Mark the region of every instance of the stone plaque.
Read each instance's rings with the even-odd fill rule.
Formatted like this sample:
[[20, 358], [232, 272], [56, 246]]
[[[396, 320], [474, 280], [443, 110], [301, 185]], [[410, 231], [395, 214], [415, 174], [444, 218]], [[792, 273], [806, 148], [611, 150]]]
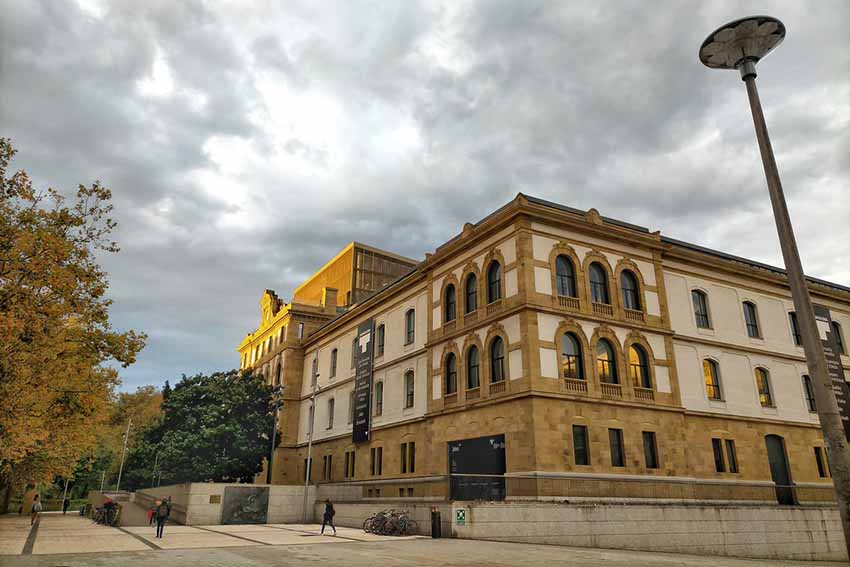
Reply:
[[229, 486], [225, 487], [222, 511], [222, 524], [262, 524], [267, 522], [267, 517], [269, 497], [269, 487], [245, 485], [247, 486]]

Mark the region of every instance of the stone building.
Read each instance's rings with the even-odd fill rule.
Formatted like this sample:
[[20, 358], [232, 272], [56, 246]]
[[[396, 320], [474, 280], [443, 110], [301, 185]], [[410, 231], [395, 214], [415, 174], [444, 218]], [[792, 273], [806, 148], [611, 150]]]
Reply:
[[[639, 226], [521, 195], [442, 245], [418, 263], [369, 247], [396, 272], [368, 290], [356, 286], [356, 261], [331, 262], [335, 279], [314, 276], [296, 290], [293, 302], [285, 305], [268, 289], [261, 298], [261, 326], [240, 343], [241, 368], [253, 368], [283, 388], [278, 447], [271, 464], [274, 484], [303, 484], [307, 470], [307, 444], [312, 436], [311, 482], [353, 486], [363, 498], [600, 500], [658, 499], [802, 503], [832, 500], [831, 482], [787, 281], [783, 270], [671, 239]], [[812, 299], [832, 316], [821, 332], [833, 341], [845, 373], [850, 367], [841, 330], [850, 327], [850, 288], [809, 278]], [[362, 328], [371, 329], [368, 440], [354, 443], [355, 370], [364, 346]], [[351, 301], [340, 299], [340, 281], [355, 291]], [[352, 244], [335, 259], [350, 258], [359, 245]]]

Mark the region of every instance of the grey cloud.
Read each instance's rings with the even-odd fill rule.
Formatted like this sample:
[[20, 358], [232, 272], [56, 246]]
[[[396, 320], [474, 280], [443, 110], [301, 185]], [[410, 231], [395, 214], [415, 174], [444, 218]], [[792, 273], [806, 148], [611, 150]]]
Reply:
[[[0, 134], [11, 136], [21, 152], [15, 165], [29, 170], [39, 184], [69, 189], [98, 177], [114, 190], [123, 253], [103, 259], [111, 277], [116, 327], [145, 329], [152, 337], [138, 364], [122, 373], [127, 387], [236, 364], [235, 345], [255, 324], [261, 290], [274, 287], [283, 297], [350, 240], [359, 240], [417, 258], [511, 199], [519, 191], [627, 220], [673, 236], [774, 264], [781, 262], [743, 86], [736, 75], [704, 69], [695, 56], [701, 41], [719, 24], [745, 14], [767, 12], [782, 18], [790, 30], [786, 43], [760, 65], [759, 83], [806, 268], [811, 274], [850, 285], [850, 195], [850, 136], [846, 95], [850, 90], [850, 41], [841, 29], [850, 16], [847, 3], [739, 2], [598, 3], [494, 2], [460, 4], [341, 2], [334, 6], [294, 1], [256, 11], [208, 3], [109, 3], [101, 20], [84, 13], [73, 3], [0, 1], [8, 17], [0, 22]], [[293, 126], [303, 109], [278, 108], [262, 89], [263, 83], [276, 85], [293, 96], [330, 101], [336, 122]], [[136, 88], [160, 57], [170, 67], [174, 92], [146, 98]], [[214, 140], [233, 140], [245, 153], [233, 174], [206, 151]], [[389, 130], [398, 126], [415, 129], [417, 140], [401, 148]]]

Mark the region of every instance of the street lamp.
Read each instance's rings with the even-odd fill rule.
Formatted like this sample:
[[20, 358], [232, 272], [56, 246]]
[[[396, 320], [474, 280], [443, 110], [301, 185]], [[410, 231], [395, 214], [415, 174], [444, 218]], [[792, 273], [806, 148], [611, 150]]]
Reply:
[[796, 314], [798, 320], [809, 373], [813, 381], [818, 414], [823, 433], [847, 547], [850, 551], [850, 454], [812, 304], [802, 266], [756, 86], [756, 63], [782, 42], [785, 36], [785, 27], [778, 19], [767, 16], [753, 16], [728, 23], [709, 35], [700, 48], [699, 55], [701, 62], [710, 68], [738, 70], [746, 86], [775, 220]]
[[271, 441], [271, 451], [269, 456], [266, 484], [272, 484], [272, 473], [273, 463], [276, 446], [276, 437], [278, 426], [278, 418], [281, 402], [281, 398], [284, 387], [278, 383], [274, 389], [273, 393], [274, 403], [274, 423]]

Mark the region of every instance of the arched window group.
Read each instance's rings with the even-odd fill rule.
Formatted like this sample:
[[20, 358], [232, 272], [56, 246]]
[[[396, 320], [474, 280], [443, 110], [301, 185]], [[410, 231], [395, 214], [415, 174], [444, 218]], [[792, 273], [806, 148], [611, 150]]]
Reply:
[[[562, 378], [576, 380], [582, 380], [586, 379], [582, 344], [575, 332], [568, 331], [560, 335], [560, 364]], [[596, 374], [600, 382], [611, 384], [620, 384], [620, 373], [619, 364], [615, 348], [611, 341], [606, 338], [601, 338], [596, 342], [595, 360]], [[646, 349], [639, 344], [633, 343], [627, 349], [627, 371], [635, 388], [653, 389], [650, 364], [650, 357]]]
[[[489, 348], [485, 350], [489, 356], [490, 383], [493, 384], [505, 381], [507, 377], [505, 355], [505, 344], [503, 339], [497, 335], [490, 343]], [[472, 345], [467, 349], [463, 359], [463, 369], [465, 373], [465, 390], [474, 390], [480, 387], [482, 379], [481, 361], [481, 353], [478, 346]], [[458, 358], [455, 354], [450, 352], [446, 356], [444, 364], [444, 381], [445, 395], [455, 394], [458, 390]]]

